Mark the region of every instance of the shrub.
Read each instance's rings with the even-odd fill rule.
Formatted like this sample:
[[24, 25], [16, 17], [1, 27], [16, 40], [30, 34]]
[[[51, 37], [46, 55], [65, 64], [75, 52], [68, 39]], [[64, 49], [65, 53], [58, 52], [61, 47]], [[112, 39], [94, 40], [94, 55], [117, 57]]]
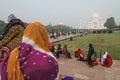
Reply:
[[91, 33], [95, 34], [97, 32], [95, 30]]
[[98, 35], [100, 33], [102, 33], [102, 30], [97, 30]]
[[114, 32], [111, 30], [106, 31], [109, 33], [110, 33]]
[[103, 33], [106, 33], [108, 31], [104, 30], [103, 29]]

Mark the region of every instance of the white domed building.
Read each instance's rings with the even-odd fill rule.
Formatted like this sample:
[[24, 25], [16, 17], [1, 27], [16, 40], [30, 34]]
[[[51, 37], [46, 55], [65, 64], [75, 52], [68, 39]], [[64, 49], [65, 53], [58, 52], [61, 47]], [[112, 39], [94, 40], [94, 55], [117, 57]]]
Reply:
[[87, 29], [106, 29], [104, 26], [104, 21], [103, 21], [98, 13], [94, 13], [88, 22], [87, 27]]

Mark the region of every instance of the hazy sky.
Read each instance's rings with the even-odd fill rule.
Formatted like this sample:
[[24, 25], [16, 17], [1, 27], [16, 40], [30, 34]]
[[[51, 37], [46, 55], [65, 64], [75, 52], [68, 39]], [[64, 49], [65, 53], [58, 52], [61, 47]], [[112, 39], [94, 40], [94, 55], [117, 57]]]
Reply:
[[112, 16], [114, 17], [116, 22], [119, 23], [120, 23], [120, 0], [0, 0], [0, 20], [3, 20], [7, 22], [7, 19], [10, 14], [14, 14], [17, 18], [19, 18], [25, 22], [32, 22], [37, 21], [42, 22], [44, 25], [48, 25], [49, 23], [53, 24], [53, 25], [61, 22], [65, 24], [66, 25], [70, 25], [75, 26], [73, 25], [78, 25], [80, 24], [80, 20], [82, 20], [82, 22], [84, 22], [88, 21], [93, 14], [94, 13], [96, 12], [100, 14], [100, 15], [103, 20], [107, 20], [105, 19]]

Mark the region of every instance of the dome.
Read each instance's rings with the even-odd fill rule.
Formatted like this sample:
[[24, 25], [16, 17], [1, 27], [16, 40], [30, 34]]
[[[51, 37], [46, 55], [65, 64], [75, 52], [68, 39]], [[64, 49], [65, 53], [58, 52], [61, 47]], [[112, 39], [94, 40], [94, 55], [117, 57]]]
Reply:
[[100, 17], [98, 13], [95, 13], [91, 16], [94, 18], [99, 18]]
[[58, 25], [64, 25], [64, 23], [63, 22], [59, 22]]

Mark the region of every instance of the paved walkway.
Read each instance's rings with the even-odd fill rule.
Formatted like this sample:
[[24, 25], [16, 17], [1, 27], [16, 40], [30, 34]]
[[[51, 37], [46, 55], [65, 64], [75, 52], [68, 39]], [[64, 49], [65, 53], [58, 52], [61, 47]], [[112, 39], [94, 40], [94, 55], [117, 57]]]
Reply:
[[52, 38], [49, 40], [52, 42], [56, 42], [61, 41], [67, 39], [69, 39], [71, 37], [75, 37], [81, 34], [75, 34], [77, 35], [70, 34], [72, 35], [61, 36], [56, 39]]
[[59, 57], [61, 58], [59, 59], [58, 60], [60, 71], [60, 75], [61, 75], [65, 76], [63, 75], [72, 76], [79, 79], [74, 79], [76, 80], [120, 80], [120, 61], [114, 60], [113, 63], [114, 63], [112, 67], [111, 68], [107, 68], [100, 65], [100, 64], [96, 66], [92, 67], [92, 68], [87, 65], [87, 62], [77, 61], [77, 59], [73, 57], [72, 59], [67, 59], [63, 57]]

